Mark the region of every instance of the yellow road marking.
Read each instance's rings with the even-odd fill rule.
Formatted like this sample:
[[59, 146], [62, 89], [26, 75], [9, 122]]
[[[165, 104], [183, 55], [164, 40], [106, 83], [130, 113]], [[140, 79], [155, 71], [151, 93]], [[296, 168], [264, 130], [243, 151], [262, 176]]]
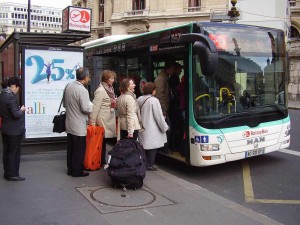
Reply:
[[300, 204], [300, 200], [285, 200], [267, 199], [255, 199], [253, 189], [252, 182], [249, 165], [247, 161], [245, 160], [244, 159], [243, 166], [243, 175], [244, 185], [245, 201], [248, 203], [256, 203], [275, 204]]

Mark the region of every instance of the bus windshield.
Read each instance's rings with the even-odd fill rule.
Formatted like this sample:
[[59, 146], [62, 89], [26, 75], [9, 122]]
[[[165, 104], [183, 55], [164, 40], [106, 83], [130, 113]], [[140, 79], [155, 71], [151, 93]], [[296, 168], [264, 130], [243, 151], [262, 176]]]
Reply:
[[[287, 116], [286, 104], [285, 100], [286, 90], [285, 82], [287, 66], [285, 49], [284, 36], [283, 32], [276, 30], [266, 31], [262, 30], [248, 31], [229, 29], [210, 27], [205, 27], [205, 33], [216, 45], [218, 52], [218, 68], [215, 74], [208, 76], [201, 73], [200, 55], [193, 54], [193, 110], [196, 121], [204, 127], [211, 128], [218, 128], [241, 125], [249, 125], [244, 118], [254, 117], [268, 114], [270, 118], [275, 115], [279, 118], [283, 118]], [[252, 126], [256, 126], [258, 122], [265, 122], [269, 120], [267, 115], [263, 119], [258, 121]]]

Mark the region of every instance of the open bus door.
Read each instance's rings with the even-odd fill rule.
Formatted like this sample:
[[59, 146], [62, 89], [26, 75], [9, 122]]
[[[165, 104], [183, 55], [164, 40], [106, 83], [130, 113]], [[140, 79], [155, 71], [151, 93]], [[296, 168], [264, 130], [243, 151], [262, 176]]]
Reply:
[[[189, 64], [189, 51], [184, 52], [176, 52], [176, 54], [169, 54], [164, 53], [161, 55], [151, 56], [152, 68], [152, 79], [154, 80], [163, 68], [165, 62], [170, 61], [176, 61], [184, 67], [184, 70], [181, 75], [185, 74], [185, 83], [186, 109], [184, 125], [183, 145], [179, 147], [185, 149], [178, 152], [174, 152], [171, 154], [167, 154], [161, 153], [167, 156], [183, 162], [190, 163], [189, 157], [190, 157], [189, 151], [190, 147], [190, 138], [188, 137], [189, 129], [189, 116], [193, 116], [188, 112], [188, 102], [191, 101], [188, 95], [188, 91], [189, 89], [188, 84]], [[217, 49], [215, 45], [208, 37], [201, 34], [196, 34], [192, 33], [190, 34], [184, 34], [180, 36], [179, 43], [188, 44], [193, 44], [193, 52], [198, 55], [201, 60], [201, 69], [203, 73], [207, 76], [212, 76], [216, 71], [218, 63], [218, 56]]]

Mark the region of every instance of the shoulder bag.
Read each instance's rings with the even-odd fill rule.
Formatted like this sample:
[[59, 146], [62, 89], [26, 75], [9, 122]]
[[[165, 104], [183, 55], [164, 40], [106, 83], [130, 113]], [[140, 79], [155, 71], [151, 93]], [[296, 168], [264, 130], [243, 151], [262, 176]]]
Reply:
[[68, 85], [67, 85], [64, 90], [62, 99], [58, 110], [57, 115], [54, 116], [53, 121], [52, 121], [54, 125], [53, 128], [53, 132], [57, 133], [61, 133], [66, 131], [65, 124], [66, 119], [66, 115], [65, 111], [63, 111], [60, 113], [59, 113], [61, 108], [65, 93], [65, 91]]

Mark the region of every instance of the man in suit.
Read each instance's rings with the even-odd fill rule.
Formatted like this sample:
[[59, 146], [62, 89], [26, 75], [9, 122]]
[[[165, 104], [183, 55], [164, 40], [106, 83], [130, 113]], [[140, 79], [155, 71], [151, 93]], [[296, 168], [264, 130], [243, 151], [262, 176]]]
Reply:
[[0, 115], [2, 119], [2, 125], [1, 129], [3, 146], [3, 159], [4, 175], [4, 179], [11, 181], [22, 181], [26, 179], [19, 176], [20, 157], [21, 147], [21, 142], [25, 131], [24, 114], [26, 110], [24, 105], [20, 107], [18, 101], [17, 94], [20, 87], [20, 83], [19, 79], [15, 77], [10, 77], [7, 82], [7, 88], [2, 91], [0, 95]]
[[88, 116], [92, 111], [92, 103], [90, 102], [88, 90], [84, 86], [90, 83], [90, 77], [88, 69], [82, 67], [76, 70], [76, 81], [69, 83], [66, 88], [63, 100], [63, 104], [66, 110], [66, 121], [67, 143], [67, 167], [68, 169], [67, 174], [74, 177], [84, 177], [89, 175], [89, 173], [83, 171], [84, 169], [83, 165], [84, 161], [86, 145], [87, 123]]

